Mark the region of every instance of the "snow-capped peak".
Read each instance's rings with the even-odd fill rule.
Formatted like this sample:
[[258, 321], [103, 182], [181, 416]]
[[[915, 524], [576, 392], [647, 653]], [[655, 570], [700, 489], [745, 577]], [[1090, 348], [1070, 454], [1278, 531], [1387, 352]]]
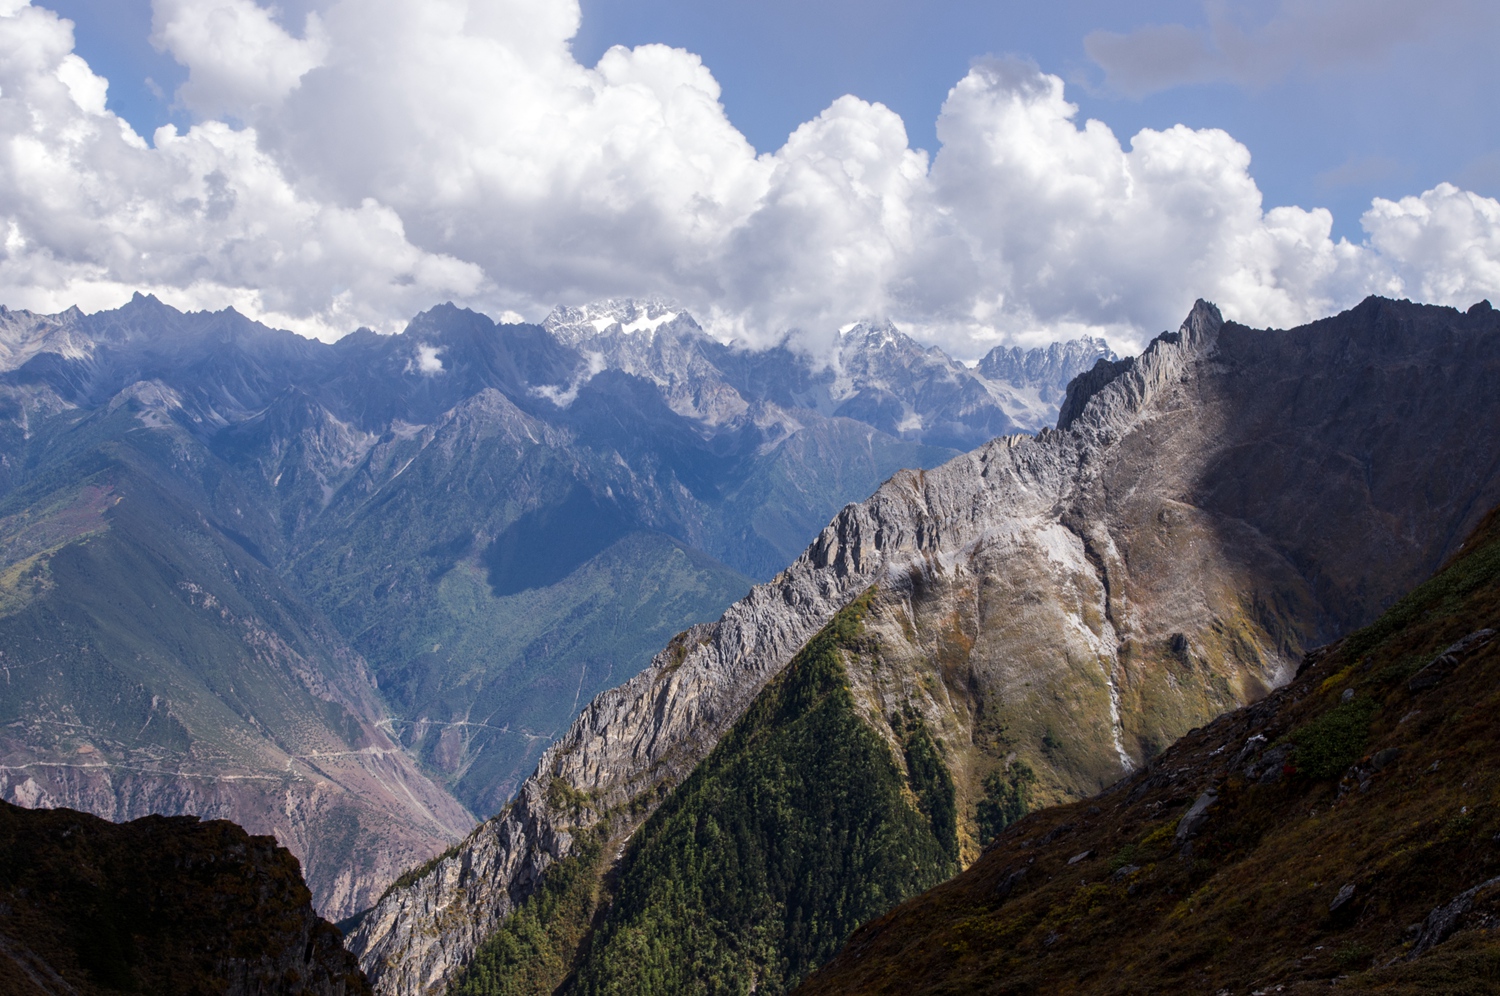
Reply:
[[559, 306], [544, 320], [543, 326], [561, 340], [573, 344], [614, 332], [627, 335], [645, 334], [649, 337], [660, 327], [673, 321], [686, 313], [677, 304], [663, 299], [610, 299], [577, 307]]

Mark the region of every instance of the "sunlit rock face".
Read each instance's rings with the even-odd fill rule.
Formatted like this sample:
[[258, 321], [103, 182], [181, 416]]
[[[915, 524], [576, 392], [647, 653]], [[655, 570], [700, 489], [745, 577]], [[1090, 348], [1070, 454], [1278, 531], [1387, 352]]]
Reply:
[[731, 607], [718, 622], [679, 634], [636, 678], [595, 698], [547, 754], [507, 811], [477, 828], [456, 852], [381, 900], [349, 941], [379, 993], [437, 993], [584, 829], [607, 815], [623, 833], [687, 774], [802, 644], [853, 598], [873, 587], [868, 651], [849, 656], [850, 684], [877, 731], [902, 709], [919, 713], [942, 743], [958, 791], [961, 845], [967, 860], [978, 852], [973, 816], [984, 776], [1022, 758], [1038, 773], [1038, 802], [1077, 798], [1118, 780], [1191, 728], [1286, 681], [1302, 652], [1370, 620], [1450, 555], [1486, 509], [1500, 502], [1500, 439], [1474, 427], [1500, 424], [1500, 318], [1486, 307], [1458, 311], [1371, 298], [1349, 312], [1295, 330], [1256, 330], [1224, 322], [1213, 306], [1200, 302], [1177, 332], [1162, 335], [1137, 359], [1102, 357], [1069, 387], [1056, 430], [994, 440], [933, 470], [898, 473], [865, 502], [844, 508], [790, 567]]

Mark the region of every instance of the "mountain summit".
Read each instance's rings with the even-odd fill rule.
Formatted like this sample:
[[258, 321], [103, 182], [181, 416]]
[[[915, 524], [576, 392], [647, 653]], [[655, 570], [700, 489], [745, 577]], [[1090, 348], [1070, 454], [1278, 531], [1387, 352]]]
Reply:
[[811, 356], [783, 346], [751, 351], [712, 339], [681, 306], [664, 301], [624, 299], [553, 311], [542, 325], [587, 357], [567, 385], [541, 387], [539, 393], [566, 407], [582, 383], [609, 369], [654, 382], [675, 412], [713, 428], [754, 411], [753, 417], [777, 419], [776, 411], [809, 410], [828, 417], [848, 418], [873, 426], [893, 437], [962, 450], [1014, 431], [1036, 431], [1053, 423], [1068, 381], [1101, 358], [1117, 358], [1100, 339], [1083, 339], [1031, 350], [997, 348], [975, 367], [964, 366], [935, 346], [923, 346], [889, 322], [859, 322], [844, 330], [830, 356]]
[[561, 341], [573, 346], [613, 333], [624, 335], [640, 335], [649, 340], [656, 329], [685, 313], [681, 307], [663, 299], [612, 299], [576, 307], [559, 306], [544, 319], [542, 326]]
[[[1500, 424], [1500, 318], [1372, 298], [1346, 313], [1294, 330], [1256, 330], [1227, 322], [1205, 302], [1131, 361], [1100, 360], [1070, 387], [1059, 429], [997, 439], [932, 470], [900, 472], [863, 503], [844, 507], [789, 568], [730, 607], [716, 623], [681, 632], [640, 675], [594, 699], [542, 760], [505, 812], [477, 828], [457, 850], [389, 892], [349, 938], [378, 993], [424, 994], [504, 973], [574, 965], [577, 992], [607, 991], [624, 964], [669, 977], [690, 960], [779, 991], [838, 945], [800, 925], [831, 922], [874, 889], [891, 905], [954, 862], [971, 863], [990, 836], [1032, 805], [1085, 797], [1144, 767], [1187, 731], [1290, 680], [1305, 651], [1367, 623], [1455, 552], [1484, 510], [1500, 503], [1500, 440], [1471, 426]], [[821, 824], [849, 845], [831, 850], [821, 866], [848, 870], [836, 883], [800, 873], [745, 875], [746, 889], [716, 887], [704, 868], [782, 868], [776, 842]], [[836, 821], [869, 812], [869, 839]], [[880, 785], [902, 800], [894, 809], [866, 797]], [[552, 961], [527, 960], [521, 935]], [[832, 729], [848, 753], [824, 754]], [[859, 841], [906, 841], [890, 853]], [[858, 799], [860, 808], [826, 807], [827, 799]]]

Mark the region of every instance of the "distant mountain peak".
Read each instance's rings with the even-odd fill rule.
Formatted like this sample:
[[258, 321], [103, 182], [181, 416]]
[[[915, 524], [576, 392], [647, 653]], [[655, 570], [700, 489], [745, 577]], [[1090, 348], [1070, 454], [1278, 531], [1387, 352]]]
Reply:
[[82, 359], [92, 354], [93, 344], [88, 335], [77, 328], [82, 316], [76, 306], [56, 315], [43, 315], [24, 310], [6, 310], [0, 317], [0, 371], [10, 371], [18, 368], [39, 353], [50, 352], [68, 359]]
[[901, 356], [917, 359], [930, 353], [932, 349], [909, 336], [888, 320], [859, 322], [841, 332], [839, 346], [839, 363], [846, 367], [852, 357], [865, 356], [877, 353], [889, 356]]
[[1119, 358], [1103, 338], [1084, 336], [1071, 340], [1051, 343], [1045, 346], [1028, 349], [1017, 346], [997, 346], [982, 358], [974, 369], [989, 380], [1003, 382], [1023, 388], [1034, 388], [1043, 402], [1055, 406], [1061, 403], [1067, 384], [1078, 375], [1092, 369], [1100, 359], [1115, 363]]
[[604, 300], [575, 307], [559, 306], [543, 321], [543, 327], [562, 341], [573, 344], [613, 332], [629, 335], [644, 334], [649, 338], [662, 326], [683, 317], [691, 318], [679, 304], [664, 298], [625, 298]]

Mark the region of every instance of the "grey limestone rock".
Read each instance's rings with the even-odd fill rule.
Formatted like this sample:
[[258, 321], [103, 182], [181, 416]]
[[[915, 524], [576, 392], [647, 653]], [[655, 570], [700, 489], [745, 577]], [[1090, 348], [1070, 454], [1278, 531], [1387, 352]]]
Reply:
[[1476, 897], [1482, 892], [1500, 885], [1500, 878], [1492, 878], [1465, 891], [1443, 905], [1435, 908], [1428, 914], [1412, 947], [1405, 957], [1409, 960], [1416, 959], [1449, 938], [1459, 927], [1464, 917], [1473, 907]]
[[1175, 834], [1176, 839], [1180, 842], [1185, 840], [1194, 835], [1201, 826], [1207, 819], [1208, 811], [1218, 800], [1218, 792], [1211, 788], [1199, 795], [1190, 808], [1179, 821]]
[[1413, 692], [1424, 691], [1436, 686], [1458, 666], [1462, 657], [1485, 645], [1494, 636], [1494, 630], [1486, 628], [1476, 631], [1453, 643], [1415, 674], [1408, 682], [1408, 689]]

